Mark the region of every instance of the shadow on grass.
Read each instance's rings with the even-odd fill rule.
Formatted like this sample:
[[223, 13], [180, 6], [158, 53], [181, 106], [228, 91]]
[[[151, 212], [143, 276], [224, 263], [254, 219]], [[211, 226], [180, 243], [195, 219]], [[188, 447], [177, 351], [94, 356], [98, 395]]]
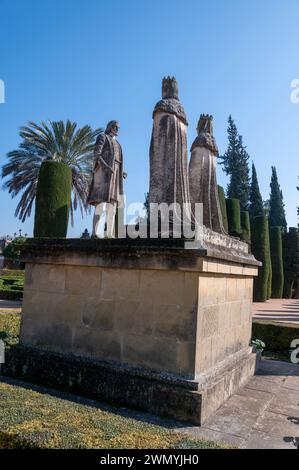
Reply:
[[0, 376], [0, 381], [9, 385], [20, 387], [29, 390], [45, 395], [64, 400], [77, 404], [94, 408], [126, 418], [130, 418], [145, 423], [162, 427], [171, 430], [183, 428], [185, 429], [194, 428], [195, 426], [189, 423], [181, 422], [167, 418], [163, 418], [134, 408], [131, 409], [120, 406], [118, 406], [114, 403], [101, 402], [50, 388], [21, 381], [4, 376]]

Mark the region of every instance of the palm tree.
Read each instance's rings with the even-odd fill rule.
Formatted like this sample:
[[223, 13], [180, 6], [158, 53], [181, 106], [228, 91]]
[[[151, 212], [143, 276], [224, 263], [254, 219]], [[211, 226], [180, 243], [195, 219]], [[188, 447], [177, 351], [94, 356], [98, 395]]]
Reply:
[[69, 165], [72, 170], [72, 184], [71, 219], [72, 225], [74, 212], [79, 207], [82, 215], [87, 209], [86, 201], [93, 167], [93, 153], [95, 141], [101, 129], [93, 130], [87, 125], [77, 130], [77, 124], [68, 120], [66, 124], [62, 121], [37, 124], [30, 122], [20, 130], [21, 143], [18, 149], [8, 153], [7, 157], [9, 162], [2, 166], [2, 178], [10, 177], [4, 184], [3, 188], [8, 190], [14, 199], [21, 192], [21, 198], [16, 208], [15, 216], [24, 222], [31, 214], [33, 204], [35, 199], [40, 166], [44, 160], [52, 160], [64, 162]]

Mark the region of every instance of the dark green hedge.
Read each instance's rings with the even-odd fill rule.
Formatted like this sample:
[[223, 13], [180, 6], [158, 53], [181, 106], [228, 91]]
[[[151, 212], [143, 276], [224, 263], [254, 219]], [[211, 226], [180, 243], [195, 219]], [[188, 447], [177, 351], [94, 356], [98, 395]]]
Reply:
[[36, 206], [34, 232], [34, 237], [39, 238], [66, 238], [67, 232], [71, 197], [72, 179], [72, 172], [69, 166], [64, 163], [51, 161], [45, 161], [41, 166], [39, 176], [36, 199]]
[[4, 275], [0, 277], [0, 300], [18, 300], [22, 299], [23, 294], [24, 280], [24, 273], [22, 277], [18, 274], [14, 276], [12, 275]]
[[266, 345], [266, 350], [276, 352], [289, 352], [292, 341], [299, 338], [299, 328], [295, 328], [286, 326], [275, 325], [267, 323], [261, 323], [253, 322], [252, 338], [262, 340]]
[[299, 278], [299, 230], [294, 227], [289, 229], [289, 232], [283, 234], [283, 252], [284, 274], [284, 287], [283, 298], [292, 298], [292, 289], [295, 280]]
[[272, 298], [279, 299], [283, 297], [284, 275], [283, 261], [282, 240], [282, 231], [281, 227], [272, 227], [270, 230], [270, 244], [271, 250], [272, 272]]
[[238, 199], [230, 198], [232, 199], [226, 199], [226, 204], [228, 223], [228, 234], [234, 237], [241, 237], [242, 232], [241, 229], [240, 203]]
[[263, 266], [259, 268], [259, 275], [254, 280], [254, 302], [264, 302], [268, 299], [269, 289], [270, 263], [270, 252], [269, 229], [268, 217], [264, 216], [256, 216], [251, 221], [251, 226], [252, 252], [257, 260], [262, 262]]
[[241, 240], [245, 242], [250, 245], [251, 241], [251, 236], [250, 219], [250, 215], [248, 211], [241, 211]]
[[228, 222], [226, 205], [225, 194], [223, 187], [218, 185], [218, 194], [221, 212], [222, 216], [223, 226], [226, 233], [228, 233]]

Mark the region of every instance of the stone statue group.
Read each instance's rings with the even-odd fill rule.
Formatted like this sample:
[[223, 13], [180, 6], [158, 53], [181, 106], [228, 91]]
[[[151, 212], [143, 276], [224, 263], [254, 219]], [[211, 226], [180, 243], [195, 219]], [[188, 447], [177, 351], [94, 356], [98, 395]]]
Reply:
[[[223, 227], [216, 180], [216, 157], [219, 153], [213, 133], [213, 118], [209, 115], [201, 115], [198, 124], [197, 131], [198, 135], [191, 148], [191, 157], [188, 169], [187, 128], [188, 124], [185, 112], [178, 95], [178, 84], [175, 78], [168, 77], [163, 79], [162, 88], [162, 98], [155, 107], [153, 115], [153, 129], [150, 150], [150, 175], [149, 204], [188, 205], [192, 208], [196, 204], [202, 204], [203, 212], [203, 225], [212, 230], [219, 233], [225, 233]], [[105, 132], [101, 133], [96, 142], [94, 154], [94, 171], [88, 199], [88, 203], [96, 207], [93, 222], [93, 236], [98, 238], [100, 222], [103, 214], [107, 214], [107, 224], [106, 235], [109, 239], [114, 237], [115, 219], [117, 208], [124, 208], [124, 198], [123, 181], [127, 176], [123, 169], [123, 156], [121, 147], [116, 139], [120, 127], [118, 121], [110, 121], [107, 126]]]

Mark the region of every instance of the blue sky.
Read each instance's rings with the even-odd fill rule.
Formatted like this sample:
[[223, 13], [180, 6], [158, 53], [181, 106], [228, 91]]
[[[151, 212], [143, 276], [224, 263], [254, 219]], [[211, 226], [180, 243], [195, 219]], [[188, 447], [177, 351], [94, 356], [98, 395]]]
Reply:
[[[299, 203], [296, 188], [298, 182], [299, 122], [299, 105], [291, 104], [291, 81], [299, 77], [299, 2], [295, 0], [180, 0], [0, 0], [0, 80], [4, 80], [6, 87], [6, 104], [0, 104], [0, 160], [3, 165], [7, 152], [19, 146], [18, 128], [30, 121], [69, 119], [96, 127], [104, 126], [110, 119], [118, 119], [121, 123], [120, 141], [123, 147], [126, 167], [129, 177], [126, 184], [128, 202], [142, 201], [148, 188], [149, 145], [151, 136], [153, 107], [160, 97], [161, 80], [164, 75], [175, 75], [178, 79], [181, 99], [189, 119], [188, 146], [192, 144], [199, 115], [204, 112], [214, 114], [216, 138], [221, 152], [225, 151], [227, 143], [227, 115], [232, 114], [256, 167], [263, 197], [268, 198], [272, 164], [276, 166], [284, 194], [289, 225], [297, 225], [296, 207]], [[33, 224], [32, 219], [23, 224], [13, 217], [17, 201], [1, 190], [0, 195], [0, 235], [12, 233], [21, 228], [31, 235]], [[84, 229], [91, 226], [91, 217], [82, 218], [77, 214], [74, 228], [69, 229], [69, 236], [78, 236]], [[218, 166], [218, 181], [225, 186], [228, 180]]]

